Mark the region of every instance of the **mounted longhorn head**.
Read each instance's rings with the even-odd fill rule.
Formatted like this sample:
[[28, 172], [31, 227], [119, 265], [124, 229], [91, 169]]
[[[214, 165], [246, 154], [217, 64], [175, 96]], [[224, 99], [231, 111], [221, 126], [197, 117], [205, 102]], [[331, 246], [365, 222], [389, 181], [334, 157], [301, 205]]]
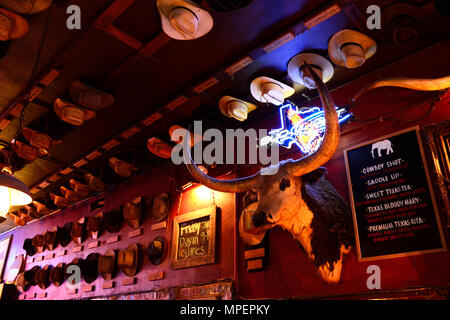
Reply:
[[[280, 163], [276, 174], [270, 175], [260, 173], [248, 177], [230, 180], [219, 180], [208, 176], [201, 172], [192, 160], [189, 146], [184, 146], [184, 158], [189, 171], [196, 180], [208, 187], [217, 191], [237, 193], [252, 190], [258, 194], [258, 207], [252, 216], [253, 224], [262, 230], [266, 230], [278, 225], [288, 231], [300, 242], [307, 254], [314, 262], [321, 277], [328, 282], [337, 283], [340, 278], [343, 254], [348, 252], [352, 240], [351, 223], [348, 218], [351, 217], [350, 210], [338, 193], [317, 169], [328, 161], [333, 155], [339, 143], [339, 122], [334, 103], [327, 89], [321, 80], [307, 64], [306, 66], [312, 75], [318, 89], [325, 116], [326, 127], [323, 142], [316, 152], [306, 157], [296, 160], [289, 159]], [[184, 141], [189, 141], [188, 131]]]

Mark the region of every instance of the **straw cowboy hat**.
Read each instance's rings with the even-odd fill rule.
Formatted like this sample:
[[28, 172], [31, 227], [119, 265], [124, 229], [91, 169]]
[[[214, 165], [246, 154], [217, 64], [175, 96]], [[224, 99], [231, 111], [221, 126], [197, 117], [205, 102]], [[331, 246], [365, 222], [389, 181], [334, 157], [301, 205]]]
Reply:
[[98, 275], [98, 260], [99, 254], [95, 253], [90, 253], [85, 259], [83, 265], [81, 269], [81, 273], [83, 278], [86, 283], [91, 283], [97, 279]]
[[128, 224], [131, 228], [135, 229], [139, 228], [140, 224], [142, 208], [141, 204], [142, 200], [142, 198], [141, 197], [137, 197], [130, 202], [125, 204], [123, 208], [123, 215]]
[[324, 83], [328, 82], [334, 75], [334, 69], [331, 63], [325, 58], [317, 54], [313, 53], [301, 53], [291, 58], [288, 64], [288, 74], [291, 79], [295, 82], [301, 85], [310, 89], [316, 88], [315, 82], [313, 81], [312, 77], [309, 73], [305, 67], [305, 62], [310, 65], [317, 75], [321, 78]]
[[155, 219], [158, 223], [159, 222], [166, 218], [168, 214], [170, 205], [168, 193], [162, 193], [158, 195], [152, 200], [152, 215]]
[[151, 137], [147, 142], [147, 147], [150, 152], [155, 155], [162, 158], [166, 159], [170, 159], [171, 157], [173, 147], [166, 143], [155, 137]]
[[160, 236], [159, 236], [150, 242], [148, 249], [148, 256], [149, 260], [153, 265], [157, 265], [161, 264], [164, 259], [165, 247], [165, 241], [164, 237]]
[[139, 169], [132, 164], [119, 159], [115, 157], [113, 157], [109, 159], [109, 165], [114, 171], [117, 175], [124, 177], [130, 177], [133, 172], [133, 171]]
[[0, 0], [0, 5], [13, 11], [22, 14], [33, 14], [41, 12], [48, 9], [52, 3], [52, 0]]
[[83, 217], [76, 222], [72, 224], [71, 235], [72, 239], [75, 243], [80, 244], [84, 241], [85, 237], [85, 227], [86, 219]]
[[134, 276], [137, 272], [138, 265], [139, 263], [139, 249], [137, 244], [130, 244], [126, 249], [119, 252], [117, 259], [117, 264], [124, 274], [130, 277]]
[[117, 233], [122, 227], [124, 219], [122, 211], [122, 208], [119, 207], [105, 213], [104, 220], [104, 225], [106, 230], [111, 233]]
[[103, 213], [104, 212], [100, 211], [89, 217], [87, 221], [87, 225], [86, 227], [89, 234], [91, 238], [95, 240], [99, 238], [103, 230], [102, 222], [103, 220]]
[[264, 103], [271, 103], [275, 105], [282, 105], [285, 99], [291, 96], [295, 93], [295, 90], [291, 87], [281, 82], [274, 79], [267, 77], [263, 76], [255, 79], [251, 82], [250, 89], [252, 96], [258, 101]]
[[191, 40], [201, 37], [209, 32], [213, 26], [213, 18], [208, 12], [199, 5], [192, 1], [188, 0], [157, 0], [157, 5], [161, 18], [162, 28], [165, 33], [170, 37], [177, 40]]
[[17, 256], [11, 266], [8, 270], [4, 278], [4, 280], [8, 283], [14, 283], [20, 272], [21, 273], [22, 272], [24, 267], [25, 267], [25, 261], [24, 256], [25, 255], [21, 254]]
[[58, 228], [59, 232], [59, 244], [63, 247], [65, 247], [72, 242], [71, 232], [73, 224], [72, 222], [68, 222], [62, 227], [60, 227]]
[[222, 114], [228, 117], [234, 118], [240, 121], [245, 121], [247, 118], [249, 113], [257, 108], [256, 105], [250, 103], [243, 100], [238, 99], [231, 96], [223, 96], [219, 102], [219, 108]]
[[54, 141], [50, 136], [45, 133], [37, 131], [27, 127], [23, 128], [22, 133], [25, 139], [33, 146], [40, 149], [47, 150], [47, 152], [50, 148], [59, 143], [59, 141]]
[[368, 59], [374, 55], [377, 49], [377, 46], [374, 40], [362, 33], [354, 30], [344, 29], [334, 34], [330, 39], [328, 45], [328, 54], [332, 62], [337, 65], [345, 67], [349, 69], [356, 68], [360, 66]]
[[253, 224], [251, 220], [251, 214], [256, 211], [259, 202], [253, 202], [245, 208], [242, 212], [240, 216], [239, 223], [239, 232], [240, 236], [246, 244], [251, 245], [256, 245], [262, 242], [266, 232], [259, 232], [253, 233], [248, 231], [253, 229]]
[[115, 273], [116, 259], [116, 254], [114, 250], [110, 249], [98, 258], [98, 273], [101, 275], [103, 279], [109, 281], [113, 278]]
[[95, 117], [96, 113], [95, 111], [85, 108], [63, 100], [57, 97], [54, 102], [54, 110], [57, 116], [62, 120], [70, 124], [77, 126], [81, 126], [84, 122], [84, 121], [89, 120]]
[[55, 267], [50, 270], [49, 275], [49, 280], [54, 286], [59, 287], [63, 283], [65, 279], [66, 269], [66, 264], [61, 262]]
[[22, 17], [14, 13], [0, 7], [0, 41], [7, 41], [13, 39], [19, 38], [23, 36], [28, 32], [29, 26], [27, 21]]
[[79, 105], [96, 111], [107, 108], [113, 104], [115, 100], [113, 96], [107, 93], [90, 86], [79, 81], [74, 81], [70, 86], [70, 94], [74, 102]]

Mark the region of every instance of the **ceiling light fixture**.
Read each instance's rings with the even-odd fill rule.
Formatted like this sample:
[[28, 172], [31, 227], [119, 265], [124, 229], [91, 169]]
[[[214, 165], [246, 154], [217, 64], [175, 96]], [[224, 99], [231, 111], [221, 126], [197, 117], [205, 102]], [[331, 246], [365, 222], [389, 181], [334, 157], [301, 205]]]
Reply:
[[32, 202], [31, 194], [27, 186], [22, 182], [13, 176], [11, 169], [7, 167], [2, 169], [0, 176], [0, 217], [5, 217], [9, 210], [11, 206], [20, 206], [28, 204]]

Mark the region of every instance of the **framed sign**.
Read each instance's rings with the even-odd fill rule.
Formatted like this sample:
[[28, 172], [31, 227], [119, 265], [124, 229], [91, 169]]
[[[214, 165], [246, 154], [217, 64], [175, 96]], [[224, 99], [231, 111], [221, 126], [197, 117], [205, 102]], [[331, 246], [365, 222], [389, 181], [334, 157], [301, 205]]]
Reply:
[[10, 246], [10, 244], [12, 236], [10, 236], [5, 238], [0, 241], [0, 282], [2, 281], [3, 277], [3, 275], [7, 259]]
[[446, 245], [423, 151], [418, 127], [414, 127], [349, 148], [345, 152], [345, 159], [358, 254], [358, 258], [362, 261], [411, 255], [416, 254], [446, 251]]
[[216, 217], [216, 206], [212, 206], [204, 209], [188, 213], [175, 217], [173, 225], [172, 247], [171, 258], [172, 256], [171, 265], [172, 269], [178, 269], [201, 265], [215, 263], [215, 257]]

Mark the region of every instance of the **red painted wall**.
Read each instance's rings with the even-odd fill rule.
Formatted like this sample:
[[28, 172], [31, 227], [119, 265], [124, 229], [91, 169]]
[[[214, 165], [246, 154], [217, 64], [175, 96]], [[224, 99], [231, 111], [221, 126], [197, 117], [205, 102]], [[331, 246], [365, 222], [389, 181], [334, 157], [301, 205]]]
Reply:
[[[450, 252], [437, 253], [365, 262], [358, 262], [355, 246], [344, 260], [340, 283], [331, 285], [323, 281], [316, 272], [315, 267], [302, 250], [299, 243], [288, 232], [276, 228], [269, 231], [269, 250], [270, 262], [264, 271], [246, 272], [243, 257], [244, 246], [241, 240], [238, 246], [239, 267], [238, 296], [245, 298], [306, 297], [351, 294], [369, 292], [365, 282], [369, 276], [366, 272], [368, 265], [378, 265], [381, 270], [381, 289], [385, 290], [425, 286], [450, 286]], [[342, 134], [338, 151], [326, 166], [328, 171], [327, 177], [345, 199], [349, 202], [349, 196], [343, 150], [351, 146], [416, 125], [422, 127], [428, 124], [435, 123], [450, 119], [450, 96], [444, 100], [437, 102], [432, 112], [423, 120], [410, 122], [396, 120], [372, 121], [360, 121], [342, 126]], [[376, 79], [392, 76], [405, 76], [429, 78], [438, 77], [450, 74], [450, 66], [448, 62], [448, 53], [450, 49], [450, 41], [396, 63], [381, 71], [370, 75], [332, 92], [336, 105], [342, 106], [349, 105], [349, 100], [357, 91]], [[358, 119], [366, 119], [377, 118], [412, 104], [417, 106], [394, 115], [395, 119], [411, 120], [420, 118], [430, 110], [430, 103], [417, 104], [431, 94], [396, 88], [379, 88], [361, 97], [351, 110]], [[446, 222], [445, 214], [441, 212], [447, 246], [450, 244]], [[278, 124], [277, 120], [259, 124], [265, 128], [277, 128]], [[241, 172], [239, 176], [244, 176], [246, 172]], [[299, 155], [289, 154], [294, 158]]]

